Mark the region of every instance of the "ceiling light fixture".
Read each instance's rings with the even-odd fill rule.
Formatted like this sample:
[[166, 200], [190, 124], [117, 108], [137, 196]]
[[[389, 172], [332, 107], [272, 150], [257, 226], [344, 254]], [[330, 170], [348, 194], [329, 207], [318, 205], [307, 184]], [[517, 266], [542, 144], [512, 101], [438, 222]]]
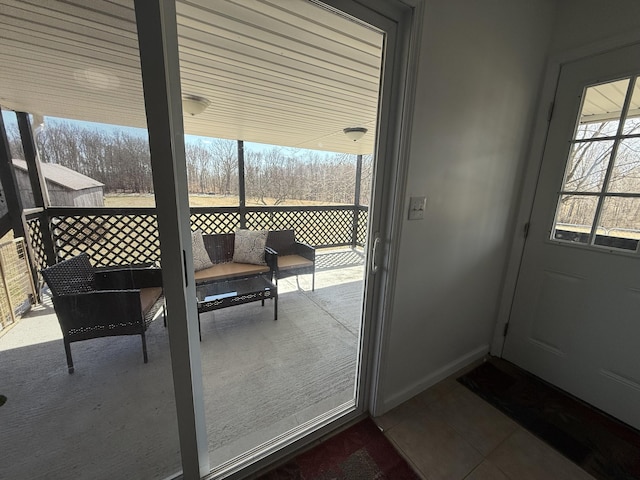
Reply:
[[362, 127], [348, 127], [343, 130], [344, 134], [351, 140], [355, 142], [359, 140], [366, 134], [368, 130], [366, 128]]
[[203, 97], [198, 96], [194, 95], [184, 95], [182, 101], [183, 107], [183, 111], [193, 116], [197, 115], [201, 113], [210, 105], [210, 101]]

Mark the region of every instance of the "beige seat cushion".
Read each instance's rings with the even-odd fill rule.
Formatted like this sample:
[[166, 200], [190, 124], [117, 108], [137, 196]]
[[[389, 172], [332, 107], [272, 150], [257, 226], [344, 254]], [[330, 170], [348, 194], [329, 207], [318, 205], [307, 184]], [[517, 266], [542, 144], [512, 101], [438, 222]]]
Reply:
[[226, 263], [221, 263], [194, 273], [196, 282], [201, 282], [211, 280], [216, 280], [261, 274], [262, 273], [269, 272], [269, 267], [265, 265], [259, 265], [231, 262]]
[[286, 270], [291, 268], [295, 268], [309, 266], [309, 267], [313, 266], [314, 262], [303, 257], [298, 255], [286, 255], [284, 256], [278, 256], [278, 269], [282, 270]]
[[160, 287], [151, 287], [149, 288], [144, 288], [140, 289], [140, 296], [141, 306], [143, 314], [146, 314], [160, 297], [162, 295], [163, 289]]

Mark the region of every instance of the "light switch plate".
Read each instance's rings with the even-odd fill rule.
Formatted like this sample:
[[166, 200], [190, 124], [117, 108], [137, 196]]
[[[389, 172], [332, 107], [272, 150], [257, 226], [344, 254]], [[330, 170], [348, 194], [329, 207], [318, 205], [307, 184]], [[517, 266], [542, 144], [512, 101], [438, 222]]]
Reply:
[[409, 208], [409, 213], [408, 220], [420, 220], [424, 218], [424, 214], [426, 206], [426, 196], [416, 196], [410, 197]]

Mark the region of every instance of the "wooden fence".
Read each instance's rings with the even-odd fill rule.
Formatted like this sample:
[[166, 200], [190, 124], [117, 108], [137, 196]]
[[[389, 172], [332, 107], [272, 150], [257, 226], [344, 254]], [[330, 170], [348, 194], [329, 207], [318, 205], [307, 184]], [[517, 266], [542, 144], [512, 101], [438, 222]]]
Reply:
[[27, 256], [25, 243], [23, 238], [18, 238], [13, 240], [0, 244], [0, 335], [17, 322], [23, 314], [29, 310], [36, 298], [36, 293]]

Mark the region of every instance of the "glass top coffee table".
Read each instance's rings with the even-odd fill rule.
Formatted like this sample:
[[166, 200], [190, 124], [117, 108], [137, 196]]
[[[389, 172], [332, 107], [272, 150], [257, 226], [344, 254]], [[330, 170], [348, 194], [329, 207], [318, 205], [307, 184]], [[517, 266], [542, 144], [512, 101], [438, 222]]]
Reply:
[[277, 305], [278, 299], [277, 286], [261, 274], [254, 276], [244, 277], [227, 280], [209, 282], [196, 285], [196, 293], [199, 327], [200, 329], [200, 314], [205, 312], [256, 301], [262, 301], [263, 307], [265, 299], [274, 299], [274, 320], [277, 320]]

